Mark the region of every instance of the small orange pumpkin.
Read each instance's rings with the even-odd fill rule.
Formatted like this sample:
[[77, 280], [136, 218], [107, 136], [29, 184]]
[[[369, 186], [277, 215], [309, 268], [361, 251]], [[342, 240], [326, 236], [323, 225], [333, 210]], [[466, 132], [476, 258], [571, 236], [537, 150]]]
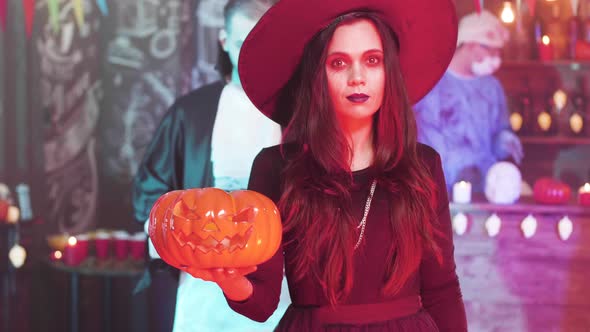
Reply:
[[556, 179], [547, 177], [540, 177], [535, 183], [533, 187], [533, 192], [535, 201], [540, 203], [547, 204], [565, 204], [569, 202], [571, 195], [571, 191], [570, 187], [566, 184]]
[[162, 259], [172, 266], [186, 271], [189, 267], [206, 269], [223, 267], [232, 268], [258, 265], [270, 259], [280, 246], [282, 237], [282, 226], [279, 212], [272, 200], [257, 192], [246, 190], [235, 191], [230, 193], [214, 188], [199, 188], [168, 192], [159, 198], [151, 209], [149, 223], [149, 235], [156, 250]]

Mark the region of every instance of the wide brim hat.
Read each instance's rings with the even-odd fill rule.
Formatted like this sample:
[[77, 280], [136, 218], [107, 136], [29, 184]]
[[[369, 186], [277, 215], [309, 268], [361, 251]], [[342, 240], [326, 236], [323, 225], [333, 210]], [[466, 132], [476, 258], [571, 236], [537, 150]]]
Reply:
[[452, 0], [281, 0], [264, 14], [246, 38], [241, 49], [238, 64], [240, 79], [245, 92], [255, 106], [265, 115], [281, 125], [287, 125], [291, 117], [289, 109], [275, 109], [276, 99], [297, 68], [305, 46], [318, 32], [326, 27], [336, 18], [347, 13], [359, 11], [373, 11], [388, 24], [396, 34], [399, 44], [399, 62], [411, 103], [415, 103], [427, 94], [440, 79], [446, 70], [456, 49], [457, 31], [457, 17]]

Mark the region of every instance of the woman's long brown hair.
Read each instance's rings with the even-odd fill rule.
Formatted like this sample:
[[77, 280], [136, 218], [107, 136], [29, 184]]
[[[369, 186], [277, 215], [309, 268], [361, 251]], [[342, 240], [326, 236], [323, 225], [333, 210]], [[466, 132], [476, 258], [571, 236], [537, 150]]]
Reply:
[[337, 304], [346, 298], [353, 286], [353, 264], [354, 246], [359, 236], [355, 226], [360, 222], [352, 217], [350, 192], [353, 182], [350, 168], [351, 148], [335, 116], [328, 92], [325, 66], [328, 44], [337, 26], [361, 19], [369, 19], [380, 33], [384, 50], [386, 76], [382, 106], [374, 117], [374, 161], [372, 169], [380, 187], [390, 193], [390, 225], [394, 234], [386, 261], [387, 267], [382, 291], [386, 294], [395, 294], [418, 269], [424, 250], [434, 250], [440, 260], [440, 252], [433, 239], [432, 222], [435, 218], [435, 187], [428, 170], [417, 155], [417, 138], [415, 121], [399, 66], [397, 40], [391, 29], [375, 13], [355, 12], [340, 17], [319, 33], [307, 44], [297, 70], [279, 97], [278, 107], [293, 107], [293, 116], [284, 133], [284, 141], [292, 143], [300, 149], [290, 157], [284, 172], [283, 192], [279, 205], [285, 221], [285, 231], [290, 241], [286, 245], [294, 251], [289, 265], [293, 267], [296, 278], [301, 278], [309, 273], [320, 282], [330, 303]]

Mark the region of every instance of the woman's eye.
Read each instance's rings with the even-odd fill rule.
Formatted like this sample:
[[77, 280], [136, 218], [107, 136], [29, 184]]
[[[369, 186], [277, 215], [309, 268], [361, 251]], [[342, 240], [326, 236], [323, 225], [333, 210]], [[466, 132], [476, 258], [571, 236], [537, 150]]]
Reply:
[[380, 63], [380, 59], [378, 57], [372, 56], [367, 59], [367, 60], [369, 64], [374, 65], [378, 64]]
[[336, 68], [340, 68], [344, 66], [345, 64], [343, 60], [341, 59], [336, 59], [331, 62], [332, 67]]

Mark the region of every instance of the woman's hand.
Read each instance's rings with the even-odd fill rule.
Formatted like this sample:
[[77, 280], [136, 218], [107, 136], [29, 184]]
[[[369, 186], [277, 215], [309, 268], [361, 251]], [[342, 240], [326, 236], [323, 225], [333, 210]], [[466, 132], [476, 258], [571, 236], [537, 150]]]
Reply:
[[252, 294], [253, 288], [251, 283], [245, 276], [257, 270], [256, 265], [251, 267], [237, 268], [225, 268], [203, 269], [199, 269], [191, 267], [187, 268], [186, 272], [192, 275], [193, 277], [217, 283], [228, 298], [234, 301], [243, 301], [248, 299]]

